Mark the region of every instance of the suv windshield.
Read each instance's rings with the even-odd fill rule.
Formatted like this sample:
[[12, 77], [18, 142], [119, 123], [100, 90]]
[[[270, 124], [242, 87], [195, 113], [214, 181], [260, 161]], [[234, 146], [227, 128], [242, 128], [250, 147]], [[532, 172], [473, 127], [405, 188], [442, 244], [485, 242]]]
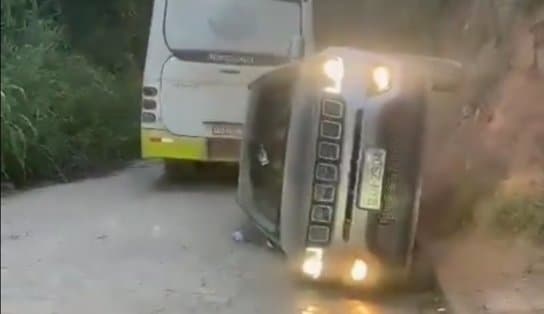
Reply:
[[[169, 1], [166, 10], [164, 26], [165, 38], [169, 47], [178, 57], [195, 61], [229, 63], [256, 64], [279, 63], [278, 57], [283, 61], [288, 55], [290, 40], [292, 36], [300, 32], [300, 5], [293, 1], [265, 0], [176, 0]], [[214, 54], [209, 52], [226, 53], [228, 55]]]

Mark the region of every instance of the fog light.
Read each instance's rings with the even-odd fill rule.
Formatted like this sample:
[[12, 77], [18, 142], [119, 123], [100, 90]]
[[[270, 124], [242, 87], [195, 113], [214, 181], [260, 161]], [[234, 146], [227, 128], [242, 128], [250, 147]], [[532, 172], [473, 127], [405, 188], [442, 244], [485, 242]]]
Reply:
[[302, 271], [305, 275], [310, 277], [314, 279], [318, 279], [321, 275], [323, 268], [323, 262], [322, 260], [323, 250], [319, 248], [307, 248], [305, 256], [302, 267]]
[[368, 266], [363, 260], [357, 259], [354, 263], [351, 270], [351, 276], [352, 280], [357, 281], [362, 281], [366, 279], [368, 274]]

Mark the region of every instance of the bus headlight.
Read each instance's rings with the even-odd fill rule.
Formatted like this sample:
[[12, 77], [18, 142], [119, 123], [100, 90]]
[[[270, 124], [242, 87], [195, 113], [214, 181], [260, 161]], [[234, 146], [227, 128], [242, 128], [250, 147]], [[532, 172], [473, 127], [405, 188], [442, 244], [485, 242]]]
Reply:
[[358, 260], [355, 260], [352, 266], [351, 273], [351, 277], [353, 281], [358, 281], [358, 282], [362, 281], [366, 279], [368, 275], [368, 267], [367, 263], [360, 259], [356, 259]]
[[318, 279], [321, 275], [323, 268], [323, 249], [319, 248], [307, 248], [305, 254], [302, 266], [302, 271], [305, 275], [310, 277], [314, 279]]
[[372, 79], [374, 86], [374, 91], [377, 93], [382, 93], [390, 89], [392, 84], [391, 74], [390, 69], [384, 66], [379, 66], [375, 68], [374, 68], [372, 72]]
[[323, 71], [326, 76], [331, 80], [331, 85], [324, 88], [324, 91], [329, 93], [338, 94], [341, 92], [342, 86], [342, 81], [344, 77], [344, 67], [343, 60], [337, 56], [336, 58], [332, 58], [327, 60], [323, 65]]

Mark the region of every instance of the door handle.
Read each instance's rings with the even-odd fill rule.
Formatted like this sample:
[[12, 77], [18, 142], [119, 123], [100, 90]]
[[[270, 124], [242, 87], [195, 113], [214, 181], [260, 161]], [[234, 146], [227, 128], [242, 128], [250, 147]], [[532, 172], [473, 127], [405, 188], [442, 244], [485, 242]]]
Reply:
[[264, 145], [260, 144], [258, 147], [258, 149], [257, 158], [261, 166], [266, 166], [270, 163], [267, 152], [264, 147]]

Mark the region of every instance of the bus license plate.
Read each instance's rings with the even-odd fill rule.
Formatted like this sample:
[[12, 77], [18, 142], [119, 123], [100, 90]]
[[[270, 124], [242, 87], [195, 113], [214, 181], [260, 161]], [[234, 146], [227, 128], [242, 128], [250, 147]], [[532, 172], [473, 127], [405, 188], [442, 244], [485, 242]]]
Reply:
[[367, 149], [365, 152], [365, 157], [361, 183], [360, 182], [359, 201], [359, 207], [364, 209], [373, 210], [381, 210], [383, 185], [386, 159], [386, 151], [382, 149]]
[[212, 124], [211, 126], [210, 124], [211, 130], [212, 136], [241, 138], [242, 136], [242, 125], [238, 124]]

